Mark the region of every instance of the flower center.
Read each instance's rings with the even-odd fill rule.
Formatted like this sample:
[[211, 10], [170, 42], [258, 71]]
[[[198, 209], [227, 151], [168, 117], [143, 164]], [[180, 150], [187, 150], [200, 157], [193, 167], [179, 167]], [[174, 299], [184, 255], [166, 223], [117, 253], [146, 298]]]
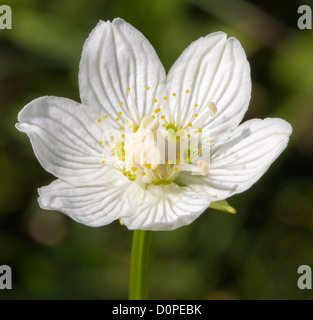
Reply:
[[[217, 111], [216, 105], [211, 101], [200, 113], [197, 103], [185, 113], [189, 91], [186, 89], [186, 98], [181, 108], [177, 108], [177, 99], [174, 108], [174, 113], [178, 111], [176, 118], [169, 110], [169, 97], [164, 97], [162, 110], [161, 105], [147, 114], [154, 114], [140, 118], [137, 108], [134, 102], [134, 108], [138, 114], [139, 123], [134, 120], [131, 112], [126, 103], [120, 101], [120, 106], [125, 111], [119, 111], [115, 118], [104, 115], [104, 120], [110, 122], [102, 125], [103, 119], [99, 118], [98, 122], [101, 127], [113, 122], [113, 128], [103, 130], [103, 139], [99, 143], [103, 148], [103, 164], [112, 166], [123, 173], [129, 180], [144, 185], [153, 184], [157, 185], [173, 183], [181, 171], [187, 171], [192, 174], [205, 176], [209, 173], [210, 145], [209, 139], [202, 141], [203, 136], [202, 129], [198, 126], [204, 123], [209, 117], [213, 117]], [[153, 99], [155, 105], [159, 100]], [[151, 89], [147, 86], [147, 92]], [[126, 90], [130, 93], [130, 87]], [[172, 98], [176, 99], [175, 93]], [[190, 122], [190, 118], [195, 120]]]
[[138, 130], [134, 133], [132, 135], [128, 144], [125, 149], [127, 163], [132, 164], [132, 169], [136, 171], [141, 177], [142, 182], [146, 184], [168, 184], [172, 182], [174, 177], [178, 170], [175, 159], [173, 159], [170, 163], [169, 158], [174, 149], [176, 149], [176, 140], [174, 144], [165, 138], [163, 133], [159, 130], [159, 120], [151, 116], [146, 116], [141, 122]]

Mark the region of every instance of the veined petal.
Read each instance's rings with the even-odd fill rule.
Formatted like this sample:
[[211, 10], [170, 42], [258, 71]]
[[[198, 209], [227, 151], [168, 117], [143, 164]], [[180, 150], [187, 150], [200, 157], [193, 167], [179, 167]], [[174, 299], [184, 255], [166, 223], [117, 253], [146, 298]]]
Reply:
[[159, 100], [164, 96], [165, 84], [165, 71], [155, 51], [149, 42], [139, 31], [123, 20], [118, 18], [111, 23], [110, 21], [105, 22], [100, 21], [86, 41], [84, 46], [80, 64], [79, 79], [80, 94], [82, 102], [90, 106], [96, 110], [107, 114], [114, 120], [119, 111], [124, 112], [128, 119], [138, 123], [146, 115], [151, 113], [154, 106], [154, 99]]
[[51, 173], [57, 177], [76, 185], [80, 185], [87, 184], [92, 185], [101, 183], [108, 180], [112, 173], [112, 169], [103, 165], [101, 156], [102, 149], [99, 143], [102, 137], [102, 133], [96, 122], [96, 119], [92, 119], [89, 111], [87, 107], [78, 103], [68, 99], [49, 96], [45, 96], [34, 100], [24, 107], [18, 116], [17, 129], [25, 133], [29, 136], [35, 155], [45, 170]]
[[[251, 90], [250, 67], [243, 49], [239, 41], [234, 38], [227, 39], [227, 35], [222, 32], [216, 32], [199, 39], [191, 44], [181, 55], [177, 60], [169, 72], [167, 79], [167, 86], [169, 94], [176, 93], [177, 107], [174, 102], [169, 104], [173, 113], [176, 123], [181, 117], [185, 125], [192, 122], [193, 128], [202, 128], [204, 136], [213, 142], [225, 139], [237, 126], [241, 121], [248, 107], [251, 94]], [[209, 102], [214, 102], [218, 110], [214, 116], [210, 116]]]
[[83, 224], [94, 227], [108, 224], [117, 219], [122, 215], [127, 215], [130, 205], [127, 200], [129, 198], [123, 196], [126, 190], [129, 192], [133, 189], [129, 188], [131, 183], [127, 181], [121, 184], [115, 184], [109, 183], [99, 186], [84, 186], [80, 187], [74, 186], [66, 182], [60, 180], [56, 180], [49, 185], [41, 188], [38, 191], [40, 196], [38, 200], [41, 208], [48, 210], [57, 210], [62, 212], [70, 217], [74, 220]]
[[210, 204], [210, 200], [206, 194], [197, 192], [196, 188], [192, 190], [186, 187], [180, 187], [173, 183], [169, 185], [157, 185], [159, 186], [150, 185], [147, 189], [141, 202], [128, 217], [122, 217], [123, 223], [130, 229], [153, 230], [172, 230], [191, 223], [203, 212], [207, 209]]
[[183, 173], [179, 178], [183, 183], [191, 185], [202, 186], [202, 190], [210, 197], [212, 201], [223, 200], [235, 194], [243, 192], [249, 188], [266, 172], [269, 167], [287, 146], [292, 129], [289, 123], [281, 119], [269, 118], [263, 120], [255, 119], [246, 122], [239, 126], [232, 135], [229, 140], [213, 148], [209, 173], [206, 177], [191, 176]]

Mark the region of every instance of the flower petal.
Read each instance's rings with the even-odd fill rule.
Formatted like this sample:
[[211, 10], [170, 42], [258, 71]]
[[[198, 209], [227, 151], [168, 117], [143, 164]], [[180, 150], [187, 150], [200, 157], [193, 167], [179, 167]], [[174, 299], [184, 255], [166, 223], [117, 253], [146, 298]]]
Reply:
[[191, 185], [202, 186], [202, 190], [210, 197], [212, 201], [223, 200], [235, 194], [243, 192], [249, 188], [266, 172], [269, 167], [287, 146], [292, 129], [289, 123], [281, 119], [269, 118], [263, 120], [255, 119], [246, 122], [238, 127], [228, 141], [215, 146], [212, 150], [211, 162], [210, 166], [209, 173], [206, 177], [193, 176], [184, 173], [179, 176], [182, 183]]
[[174, 183], [167, 185], [151, 185], [148, 187], [140, 204], [135, 207], [133, 213], [127, 217], [122, 217], [123, 223], [130, 229], [153, 230], [172, 230], [191, 223], [202, 213], [207, 209], [210, 204], [210, 201], [206, 194], [200, 193], [185, 187], [180, 187]]
[[[251, 94], [251, 90], [250, 67], [243, 49], [239, 41], [234, 38], [227, 39], [227, 35], [222, 32], [211, 33], [211, 34], [192, 43], [181, 55], [177, 60], [169, 72], [167, 79], [167, 85], [169, 93], [176, 93], [177, 105], [176, 112], [174, 104], [170, 104], [171, 109], [177, 122], [180, 116], [185, 120], [185, 124], [192, 123], [194, 128], [202, 128], [204, 134], [211, 136], [205, 136], [213, 142], [224, 139], [236, 128], [241, 121], [248, 107]], [[210, 102], [214, 102], [217, 108], [215, 116], [210, 116], [210, 110], [208, 106]], [[190, 93], [185, 93], [187, 89]], [[193, 116], [196, 112], [197, 117]], [[193, 107], [197, 104], [197, 108]]]
[[81, 99], [83, 103], [89, 105], [99, 112], [107, 113], [113, 120], [119, 111], [125, 111], [129, 119], [137, 123], [146, 115], [151, 113], [153, 108], [154, 99], [158, 100], [164, 95], [166, 74], [163, 67], [154, 49], [145, 37], [136, 29], [122, 19], [115, 19], [112, 23], [100, 21], [86, 41], [84, 46], [80, 64], [79, 83]]
[[34, 100], [24, 107], [18, 116], [19, 123], [16, 124], [17, 129], [25, 133], [29, 136], [35, 155], [45, 170], [62, 179], [76, 185], [90, 184], [89, 185], [100, 183], [109, 179], [112, 169], [102, 164], [102, 147], [98, 144], [102, 137], [102, 133], [99, 127], [96, 119], [92, 119], [88, 108], [78, 103], [68, 99], [49, 96], [45, 96]]
[[122, 215], [127, 215], [130, 205], [127, 201], [128, 198], [123, 196], [126, 190], [129, 190], [130, 182], [119, 184], [105, 184], [101, 186], [77, 187], [60, 180], [56, 180], [49, 185], [38, 190], [40, 196], [38, 200], [41, 208], [48, 210], [57, 210], [62, 212], [78, 222], [92, 227], [100, 226], [108, 224], [117, 219]]

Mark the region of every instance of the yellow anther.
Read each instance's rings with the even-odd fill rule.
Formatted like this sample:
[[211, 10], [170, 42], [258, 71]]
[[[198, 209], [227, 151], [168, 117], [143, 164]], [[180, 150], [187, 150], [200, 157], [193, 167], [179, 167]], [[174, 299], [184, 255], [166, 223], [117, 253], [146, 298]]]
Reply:
[[189, 156], [187, 159], [188, 162], [191, 162], [191, 158]]
[[210, 143], [210, 140], [206, 140], [206, 143]]
[[122, 157], [122, 161], [125, 161], [125, 157]]
[[120, 136], [124, 139], [125, 138], [125, 134], [123, 134]]
[[115, 153], [113, 151], [112, 156], [115, 156]]
[[206, 161], [201, 160], [199, 162], [198, 160], [197, 167], [198, 169], [201, 174], [201, 175], [206, 176], [208, 174], [209, 170], [208, 163], [204, 162]]
[[142, 176], [145, 176], [147, 174], [144, 172], [142, 172]]
[[150, 87], [147, 87], [146, 90], [150, 90]]
[[199, 127], [198, 132], [201, 133], [202, 131], [201, 127], [200, 129]]
[[176, 171], [180, 170], [176, 167], [174, 169], [174, 171], [178, 172]]
[[129, 120], [127, 120], [124, 122], [128, 125], [129, 124]]
[[180, 156], [180, 152], [177, 152], [177, 155]]
[[154, 99], [154, 103], [155, 103], [159, 100], [156, 99]]
[[198, 106], [198, 104], [195, 104], [194, 107], [197, 108]]
[[123, 102], [120, 102], [121, 107], [123, 104]]
[[189, 93], [191, 91], [187, 90], [186, 89], [186, 93]]
[[180, 159], [176, 159], [176, 163], [179, 164], [180, 163]]
[[107, 162], [104, 160], [101, 162], [104, 164]]
[[109, 144], [105, 145], [109, 148], [112, 146]]
[[117, 121], [121, 120], [117, 117], [116, 120]]
[[128, 86], [127, 91], [130, 91], [130, 88]]
[[198, 117], [198, 114], [194, 114], [194, 117]]
[[99, 124], [101, 121], [101, 119], [98, 119]]
[[166, 127], [166, 125], [164, 124], [162, 124], [162, 127]]
[[192, 124], [190, 123], [187, 124], [189, 125], [187, 126], [192, 127]]
[[217, 110], [217, 108], [214, 102], [210, 102], [208, 106], [211, 112], [210, 111], [210, 116], [212, 116], [212, 117], [216, 114]]
[[122, 126], [121, 125], [120, 130], [124, 130], [124, 127]]
[[109, 117], [106, 115], [103, 117], [106, 119]]
[[152, 115], [152, 118], [155, 119], [155, 117], [156, 116]]
[[106, 157], [106, 155], [103, 155], [104, 160]]
[[168, 100], [168, 99], [165, 95], [164, 100]]
[[144, 166], [148, 169], [151, 169], [152, 165], [151, 164], [147, 164]]
[[136, 167], [132, 167], [131, 170], [133, 171], [137, 171], [137, 168]]
[[199, 149], [198, 152], [201, 153], [202, 153], [202, 149]]
[[155, 172], [159, 175], [162, 173], [160, 172], [162, 171], [158, 170]]
[[119, 112], [118, 115], [121, 116], [122, 114], [122, 112]]
[[187, 136], [189, 140], [191, 137], [191, 135], [189, 134]]
[[174, 98], [176, 95], [176, 93], [173, 93]]
[[104, 143], [101, 141], [100, 140], [99, 145], [102, 145]]
[[163, 116], [162, 114], [161, 119], [164, 120], [165, 118], [164, 114]]

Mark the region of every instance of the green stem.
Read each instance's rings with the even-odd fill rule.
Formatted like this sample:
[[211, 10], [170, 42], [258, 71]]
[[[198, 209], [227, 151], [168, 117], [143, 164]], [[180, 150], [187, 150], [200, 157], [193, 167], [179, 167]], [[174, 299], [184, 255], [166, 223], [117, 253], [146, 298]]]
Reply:
[[129, 286], [129, 300], [144, 300], [148, 298], [148, 284], [149, 262], [151, 241], [152, 231], [135, 230], [133, 233], [133, 237], [132, 244], [130, 265]]

